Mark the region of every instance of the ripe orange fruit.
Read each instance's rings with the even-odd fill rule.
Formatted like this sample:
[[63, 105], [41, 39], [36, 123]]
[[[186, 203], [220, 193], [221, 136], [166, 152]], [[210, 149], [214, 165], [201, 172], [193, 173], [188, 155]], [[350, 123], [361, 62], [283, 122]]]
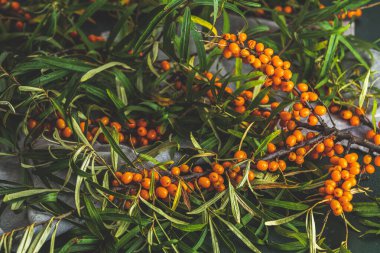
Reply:
[[268, 169], [268, 165], [269, 166], [267, 161], [263, 160], [260, 160], [258, 161], [256, 166], [258, 170], [262, 171], [266, 171]]
[[255, 47], [255, 50], [258, 52], [263, 52], [265, 47], [264, 48], [264, 44], [262, 43], [257, 43]]
[[190, 167], [186, 164], [182, 164], [181, 166], [180, 164], [180, 169], [181, 173], [188, 173], [190, 169]]
[[65, 127], [62, 132], [63, 137], [68, 138], [70, 138], [72, 135], [73, 134], [71, 129], [69, 127]]
[[169, 62], [165, 60], [160, 63], [161, 68], [165, 71], [169, 71], [171, 67]]
[[142, 137], [147, 135], [147, 129], [144, 127], [139, 127], [137, 130], [137, 134]]
[[240, 150], [236, 152], [235, 151], [234, 158], [237, 159], [238, 162], [240, 162], [246, 159], [247, 159], [247, 153], [244, 151]]
[[175, 176], [179, 176], [181, 171], [180, 168], [175, 166], [176, 167], [172, 167], [171, 172], [171, 174]]
[[230, 43], [228, 49], [229, 47], [229, 50], [233, 53], [231, 54], [236, 55], [240, 53], [240, 48], [238, 44], [234, 42], [232, 43]]
[[267, 145], [267, 149], [268, 153], [274, 153], [276, 150], [276, 146], [272, 143], [268, 143]]
[[251, 169], [248, 173], [248, 179], [249, 181], [253, 181], [255, 177], [255, 175], [253, 171]]
[[105, 116], [101, 118], [100, 117], [100, 121], [104, 126], [105, 124], [105, 126], [109, 124], [109, 117]]
[[111, 122], [110, 125], [112, 127], [118, 132], [120, 132], [122, 127], [120, 123], [116, 122]]
[[198, 180], [198, 182], [199, 186], [206, 189], [210, 187], [211, 185], [210, 179], [206, 177], [202, 176], [204, 177], [200, 177]]
[[143, 178], [141, 182], [141, 186], [145, 189], [149, 189], [150, 188], [151, 180], [150, 178]]
[[168, 195], [168, 190], [165, 188], [161, 186], [160, 186], [156, 188], [155, 192], [157, 197], [163, 199], [165, 199]]
[[195, 173], [202, 173], [203, 172], [203, 168], [200, 166], [196, 166], [191, 170]]
[[132, 182], [134, 174], [131, 172], [126, 172], [122, 175], [121, 180], [123, 183], [124, 184], [128, 184]]
[[146, 134], [147, 139], [151, 141], [156, 140], [157, 136], [157, 134], [155, 130], [154, 129], [150, 129], [147, 133], [147, 136]]
[[353, 126], [359, 126], [360, 124], [360, 118], [357, 116], [355, 115], [351, 117], [350, 121], [350, 125]]
[[109, 201], [113, 202], [115, 198], [113, 195], [109, 195], [108, 197]]
[[129, 119], [128, 118], [127, 123], [128, 128], [132, 129], [136, 128], [136, 121], [133, 119]]
[[226, 48], [228, 44], [226, 40], [222, 39], [220, 41], [219, 39], [218, 46], [221, 50], [222, 49]]
[[373, 136], [373, 141], [376, 145], [380, 145], [380, 134], [375, 134], [374, 138]]
[[219, 175], [215, 172], [211, 172], [208, 176], [211, 182], [213, 183], [218, 182], [219, 178]]
[[353, 115], [351, 111], [349, 110], [343, 110], [341, 113], [341, 117], [346, 120], [347, 120], [351, 119]]
[[140, 183], [141, 182], [143, 177], [142, 178], [142, 174], [138, 173], [135, 173], [133, 176], [133, 182]]
[[143, 199], [148, 200], [149, 200], [150, 196], [149, 197], [149, 192], [145, 189], [141, 189], [140, 191], [140, 195]]
[[292, 147], [296, 145], [297, 141], [297, 140], [296, 136], [292, 135], [291, 135], [289, 136], [288, 136], [286, 140], [286, 144], [290, 147]]
[[320, 116], [322, 116], [326, 114], [327, 110], [325, 106], [321, 105], [317, 105], [314, 109], [314, 113]]
[[365, 167], [365, 171], [369, 174], [373, 174], [375, 171], [375, 167], [373, 165], [369, 164], [368, 163]]
[[167, 188], [168, 191], [171, 196], [174, 197], [176, 194], [178, 188], [177, 185], [173, 184], [170, 184]]
[[32, 129], [36, 127], [38, 123], [37, 122], [37, 121], [33, 119], [29, 119], [27, 125], [29, 129]]
[[171, 184], [171, 180], [170, 177], [166, 176], [162, 176], [160, 179], [160, 183], [163, 187], [167, 187]]
[[61, 118], [57, 119], [56, 123], [56, 127], [61, 130], [65, 128], [66, 126], [66, 125], [65, 121]]
[[20, 3], [16, 1], [12, 1], [10, 5], [11, 9], [15, 11], [18, 11], [20, 8]]

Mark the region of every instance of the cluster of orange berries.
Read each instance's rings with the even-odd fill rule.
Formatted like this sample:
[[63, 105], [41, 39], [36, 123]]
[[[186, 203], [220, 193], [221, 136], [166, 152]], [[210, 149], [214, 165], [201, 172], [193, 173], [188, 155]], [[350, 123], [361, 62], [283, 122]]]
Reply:
[[218, 43], [218, 47], [223, 50], [223, 56], [227, 59], [234, 57], [241, 57], [244, 63], [249, 64], [255, 69], [259, 70], [267, 75], [268, 77], [265, 82], [265, 86], [272, 86], [275, 90], [280, 89], [285, 92], [291, 92], [294, 87], [294, 83], [290, 80], [293, 74], [290, 69], [291, 63], [288, 61], [283, 61], [278, 55], [274, 55], [274, 50], [270, 48], [265, 48], [264, 43], [258, 43], [254, 40], [249, 40], [246, 42], [248, 36], [244, 33], [239, 33], [237, 37], [235, 34], [224, 34]]
[[[380, 145], [380, 134], [379, 134], [372, 129], [370, 130], [368, 130], [365, 137], [366, 137], [367, 140], [371, 141], [376, 145]], [[380, 127], [380, 122], [378, 124]]]
[[276, 5], [274, 9], [279, 12], [283, 12], [287, 14], [291, 14], [293, 12], [293, 8], [292, 7], [287, 5], [283, 7], [279, 5]]
[[[93, 34], [89, 34], [87, 37], [89, 41], [93, 43], [98, 42], [104, 42], [105, 40], [106, 39], [102, 36], [98, 36]], [[79, 38], [79, 35], [77, 31], [73, 31], [69, 33], [72, 38], [75, 39]]]
[[[153, 127], [148, 127], [148, 121], [142, 118], [137, 120], [129, 119], [124, 126], [124, 130], [122, 124], [116, 121], [110, 121], [109, 116], [105, 116], [95, 119], [94, 121], [90, 120], [87, 121], [87, 131], [86, 128], [86, 122], [82, 121], [79, 125], [83, 133], [86, 133], [87, 140], [91, 142], [99, 130], [98, 124], [92, 124], [92, 122], [102, 122], [103, 125], [112, 127], [118, 132], [119, 136], [119, 143], [127, 143], [135, 147], [146, 146], [156, 141], [160, 140], [163, 134], [161, 126]], [[60, 117], [56, 120], [54, 124], [48, 123], [44, 125], [44, 128], [50, 131], [53, 126], [59, 130], [60, 136], [67, 139], [73, 135], [72, 129], [68, 126], [64, 119]], [[29, 129], [34, 129], [39, 123], [34, 119], [30, 118], [27, 124]], [[108, 143], [107, 139], [103, 133], [100, 133], [98, 140], [102, 143]]]
[[338, 14], [338, 18], [343, 20], [344, 19], [349, 18], [347, 19], [358, 18], [362, 16], [362, 10], [360, 9], [356, 9], [358, 10], [351, 10], [347, 12], [340, 12], [342, 13]]
[[[358, 161], [358, 155], [355, 153], [349, 153], [343, 157], [333, 156], [329, 159], [332, 165], [329, 169], [330, 178], [325, 181], [323, 187], [319, 188], [319, 193], [325, 196], [324, 199], [327, 199], [333, 212], [336, 216], [341, 215], [343, 211], [346, 212], [350, 212], [354, 209], [351, 203], [353, 196], [351, 192], [351, 188], [357, 185], [357, 181], [356, 176], [362, 173], [374, 174], [376, 168], [371, 164], [373, 159], [371, 155], [365, 155], [362, 160], [363, 168]], [[374, 160], [375, 166], [380, 167], [380, 156], [376, 156]]]
[[339, 113], [340, 117], [344, 120], [346, 120], [352, 126], [359, 126], [361, 122], [360, 119], [360, 117], [364, 115], [365, 113], [363, 109], [357, 108], [353, 111], [349, 109], [344, 109], [337, 105], [334, 105], [334, 104], [330, 106], [329, 109], [332, 114], [336, 114]]
[[19, 20], [15, 24], [15, 26], [18, 31], [22, 31], [25, 25], [25, 21], [27, 21], [31, 20], [32, 17], [30, 13], [26, 12], [21, 6], [19, 2], [16, 1], [0, 0], [0, 7], [4, 9], [6, 9], [6, 8], [10, 10], [14, 13], [22, 16], [22, 18], [24, 21]]

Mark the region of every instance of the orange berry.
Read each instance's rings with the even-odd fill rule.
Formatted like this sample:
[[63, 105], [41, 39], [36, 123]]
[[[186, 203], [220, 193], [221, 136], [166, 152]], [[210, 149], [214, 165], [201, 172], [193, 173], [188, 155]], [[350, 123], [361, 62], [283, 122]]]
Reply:
[[222, 39], [218, 42], [218, 46], [221, 50], [222, 49], [226, 48], [228, 44], [226, 40]]
[[238, 162], [240, 162], [246, 159], [247, 159], [247, 153], [244, 151], [240, 150], [236, 152], [235, 151], [234, 158], [237, 159]]
[[263, 160], [259, 160], [256, 166], [258, 170], [262, 171], [266, 171], [268, 168], [268, 162]]
[[308, 85], [305, 83], [299, 83], [297, 86], [297, 87], [300, 92], [307, 92], [308, 90]]
[[289, 135], [291, 136], [288, 136], [286, 140], [286, 144], [290, 147], [291, 147], [295, 146], [297, 142], [297, 138], [293, 135]]
[[141, 189], [140, 194], [141, 197], [146, 200], [149, 200], [150, 196], [149, 197], [149, 192], [145, 189]]
[[165, 199], [168, 195], [168, 190], [165, 188], [160, 186], [156, 188], [155, 192], [157, 197], [163, 199]]
[[369, 164], [368, 163], [365, 167], [365, 171], [369, 174], [373, 174], [375, 171], [375, 167], [373, 165]]
[[267, 145], [267, 149], [268, 153], [274, 153], [276, 150], [276, 146], [272, 143], [268, 143]]
[[247, 40], [247, 34], [242, 32], [238, 34], [238, 38], [240, 42], [243, 42]]
[[366, 154], [363, 158], [363, 163], [366, 165], [370, 164], [372, 161], [372, 156], [367, 154], [367, 156]]
[[203, 168], [200, 166], [196, 166], [191, 170], [195, 173], [202, 173], [203, 172]]
[[343, 190], [340, 188], [336, 188], [334, 191], [334, 196], [337, 198], [339, 198], [343, 196]]
[[164, 71], [169, 71], [171, 67], [169, 62], [165, 60], [160, 63], [161, 67]]
[[116, 122], [111, 122], [110, 125], [112, 127], [118, 132], [120, 132], [122, 127], [120, 123]]
[[122, 175], [121, 180], [123, 183], [124, 184], [128, 184], [132, 182], [134, 174], [130, 172], [126, 172]]
[[113, 202], [115, 198], [113, 195], [109, 195], [108, 198], [109, 201]]
[[286, 169], [286, 162], [284, 160], [280, 160], [278, 161], [279, 167], [279, 168], [282, 172], [283, 171]]
[[274, 172], [278, 170], [279, 166], [279, 164], [275, 161], [270, 161], [268, 167], [269, 171]]
[[243, 97], [239, 96], [237, 97], [235, 97], [237, 98], [233, 101], [235, 106], [243, 106], [245, 103], [245, 99]]
[[291, 6], [285, 6], [284, 8], [284, 12], [288, 14], [291, 14], [293, 10]]
[[174, 197], [176, 194], [178, 189], [177, 185], [173, 184], [170, 184], [167, 188], [168, 191], [171, 196]]
[[331, 179], [336, 182], [339, 182], [341, 179], [341, 172], [337, 171], [339, 170], [336, 170], [332, 171], [331, 175]]
[[29, 129], [32, 129], [36, 127], [38, 123], [37, 122], [37, 121], [33, 119], [29, 119], [27, 125]]
[[308, 119], [308, 123], [310, 126], [314, 126], [318, 124], [318, 118], [316, 116], [312, 115], [310, 115]]
[[355, 115], [351, 117], [350, 121], [350, 125], [353, 126], [359, 126], [360, 124], [360, 118], [357, 116]]
[[217, 163], [215, 163], [212, 167], [213, 171], [220, 175], [221, 175], [224, 173], [224, 169], [225, 170], [223, 166]]
[[59, 118], [58, 120], [57, 118], [56, 125], [57, 128], [62, 130], [62, 129], [66, 128], [66, 124], [64, 120], [65, 119]]
[[160, 183], [163, 187], [167, 187], [171, 184], [171, 180], [170, 177], [166, 176], [162, 176], [160, 179]]
[[240, 114], [242, 114], [246, 111], [246, 107], [244, 106], [237, 106], [236, 108], [235, 106], [235, 111]]
[[342, 184], [341, 188], [344, 190], [349, 191], [351, 189], [352, 185], [351, 181], [347, 180]]
[[10, 6], [12, 10], [17, 11], [20, 9], [20, 3], [16, 1], [12, 1], [14, 2], [11, 2]]
[[264, 48], [264, 44], [262, 43], [257, 43], [255, 47], [255, 50], [258, 52], [263, 52], [265, 47]]
[[211, 182], [213, 183], [218, 182], [219, 178], [219, 175], [215, 172], [211, 172], [208, 176]]
[[327, 110], [325, 106], [321, 105], [317, 105], [314, 109], [314, 113], [320, 116], [322, 116], [326, 114]]
[[300, 111], [299, 115], [303, 118], [305, 118], [309, 116], [310, 114], [310, 109], [308, 108], [302, 108]]
[[137, 130], [137, 134], [142, 137], [146, 136], [147, 134], [147, 129], [144, 127], [139, 127]]
[[179, 176], [181, 172], [180, 168], [175, 166], [176, 167], [172, 167], [171, 172], [172, 175], [175, 176]]
[[69, 127], [65, 127], [62, 132], [63, 137], [68, 138], [70, 138], [72, 135], [73, 134], [71, 129]]
[[227, 59], [231, 58], [233, 54], [232, 53], [230, 49], [229, 48], [225, 48], [223, 52], [223, 57]]
[[290, 80], [292, 77], [292, 72], [289, 70], [284, 70], [284, 73], [283, 78], [287, 80]]
[[344, 147], [340, 144], [335, 144], [334, 147], [335, 152], [338, 154], [342, 154], [344, 151]]
[[233, 42], [234, 43], [230, 43], [229, 46], [229, 50], [231, 51], [233, 55], [236, 55], [240, 53], [240, 48], [238, 44]]
[[348, 212], [352, 212], [353, 208], [353, 205], [352, 204], [348, 202], [349, 203], [344, 203], [343, 206], [343, 211]]
[[373, 138], [373, 142], [377, 145], [380, 145], [380, 134], [376, 134]]
[[147, 178], [143, 178], [141, 182], [141, 186], [145, 189], [148, 189], [146, 190], [150, 189], [151, 179], [146, 177]]
[[252, 40], [249, 40], [247, 44], [250, 49], [254, 49], [256, 45], [256, 41]]
[[190, 171], [190, 167], [186, 164], [182, 164], [181, 166], [180, 164], [180, 169], [181, 173], [188, 173]]
[[353, 115], [351, 111], [349, 110], [343, 110], [341, 113], [341, 117], [346, 120], [347, 120], [351, 119]]
[[142, 180], [142, 174], [138, 173], [137, 173], [133, 175], [133, 182], [140, 183]]
[[199, 186], [206, 189], [210, 187], [211, 185], [210, 179], [206, 177], [202, 176], [204, 177], [200, 177], [198, 180], [198, 182]]

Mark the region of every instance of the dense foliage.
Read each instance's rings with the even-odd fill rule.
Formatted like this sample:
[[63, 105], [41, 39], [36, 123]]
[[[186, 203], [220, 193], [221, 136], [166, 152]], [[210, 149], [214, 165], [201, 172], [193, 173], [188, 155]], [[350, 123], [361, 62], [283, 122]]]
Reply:
[[[0, 1], [0, 73], [0, 156], [17, 158], [20, 164], [21, 183], [0, 179], [1, 212], [8, 206], [15, 212], [32, 209], [48, 214], [51, 218], [0, 235], [0, 251], [37, 252], [158, 252], [235, 252], [240, 249], [258, 252], [270, 249], [295, 252], [349, 252], [348, 231], [357, 229], [350, 220], [359, 217], [368, 230], [364, 235], [379, 234], [380, 199], [365, 185], [380, 164], [380, 135], [375, 117], [379, 90], [372, 85], [372, 50], [379, 50], [377, 45], [344, 33], [365, 11], [369, 0], [325, 2], [315, 0], [263, 1], [190, 0], [96, 1], [61, 0], [57, 1], [6, 1]], [[329, 241], [326, 225], [330, 219], [344, 221], [338, 226], [345, 240]], [[61, 226], [71, 226], [65, 233], [58, 232]], [[354, 202], [357, 194], [363, 196], [360, 202]], [[361, 156], [359, 148], [367, 154]]]

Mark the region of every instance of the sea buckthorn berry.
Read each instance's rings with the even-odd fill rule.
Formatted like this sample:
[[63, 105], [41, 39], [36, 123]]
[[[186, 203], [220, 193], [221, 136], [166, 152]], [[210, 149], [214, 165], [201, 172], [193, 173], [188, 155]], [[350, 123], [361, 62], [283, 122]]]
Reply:
[[298, 90], [301, 92], [307, 92], [308, 90], [308, 85], [304, 83], [299, 83], [297, 86]]
[[286, 144], [290, 147], [291, 147], [295, 146], [297, 142], [297, 138], [293, 135], [289, 135], [291, 136], [288, 136], [286, 140]]
[[190, 167], [186, 164], [182, 164], [181, 166], [180, 164], [180, 169], [181, 173], [188, 173], [190, 171]]
[[279, 168], [282, 172], [283, 171], [286, 169], [286, 162], [284, 160], [280, 160], [278, 161], [279, 167]]
[[346, 159], [344, 158], [339, 158], [338, 164], [343, 168], [347, 168], [348, 167], [348, 163]]
[[155, 192], [157, 197], [163, 199], [165, 199], [168, 195], [168, 190], [165, 188], [160, 186], [156, 188]]
[[246, 107], [244, 106], [236, 106], [238, 107], [234, 107], [236, 108], [234, 109], [237, 113], [242, 114], [246, 111]]
[[304, 92], [302, 93], [301, 93], [300, 97], [300, 101], [303, 103], [305, 103], [309, 101], [309, 93], [308, 92]]
[[358, 157], [357, 156], [355, 153], [349, 153], [351, 154], [346, 154], [344, 158], [346, 159], [348, 163], [352, 163], [356, 162]]
[[362, 15], [362, 11], [360, 8], [355, 11], [355, 16], [357, 17], [361, 17]]
[[147, 129], [144, 127], [139, 127], [137, 130], [137, 134], [142, 137], [146, 136], [147, 134]]
[[380, 155], [379, 155], [375, 157], [374, 162], [375, 166], [380, 167]]
[[265, 73], [269, 76], [270, 76], [274, 75], [275, 71], [273, 66], [268, 64], [267, 66], [266, 64]]
[[275, 110], [280, 104], [279, 102], [272, 102], [271, 105], [271, 110]]
[[291, 63], [288, 61], [284, 61], [283, 63], [283, 67], [285, 70], [290, 68], [291, 67]]
[[353, 126], [359, 126], [360, 124], [360, 118], [357, 116], [355, 115], [351, 117], [350, 121], [350, 125]]
[[171, 67], [169, 62], [165, 60], [160, 63], [161, 68], [165, 71], [169, 71]]
[[167, 188], [169, 194], [173, 197], [176, 195], [178, 189], [177, 185], [173, 184], [170, 184]]
[[237, 36], [234, 34], [230, 34], [230, 40], [233, 42], [237, 40]]
[[235, 106], [243, 106], [245, 103], [245, 99], [243, 97], [239, 96], [237, 97], [235, 97], [237, 98], [233, 101]]
[[247, 40], [247, 34], [242, 32], [238, 34], [238, 38], [240, 42], [243, 42]]
[[247, 60], [249, 64], [253, 64], [256, 58], [254, 55], [249, 55], [247, 58]]
[[230, 40], [231, 36], [229, 33], [226, 33], [222, 35], [223, 39], [228, 40]]
[[203, 172], [203, 168], [200, 166], [196, 166], [191, 170], [195, 173], [202, 173]]
[[363, 158], [363, 163], [366, 165], [370, 164], [372, 161], [372, 156], [367, 154], [367, 156], [366, 154]]
[[230, 43], [229, 46], [229, 50], [231, 51], [233, 55], [236, 55], [240, 53], [240, 48], [238, 44], [233, 42], [234, 43]]
[[341, 172], [337, 171], [339, 170], [334, 170], [331, 174], [331, 179], [336, 182], [339, 182], [341, 179]]
[[332, 185], [327, 185], [326, 184], [325, 189], [326, 194], [328, 194], [332, 195], [334, 193], [335, 187]]
[[262, 171], [266, 171], [268, 168], [268, 162], [263, 160], [259, 160], [256, 167], [257, 167], [258, 170]]
[[119, 139], [119, 143], [123, 143], [125, 139], [124, 135], [122, 133], [118, 133], [119, 138], [117, 139]]
[[140, 194], [141, 198], [143, 198], [145, 200], [149, 200], [150, 196], [149, 197], [149, 192], [145, 189], [141, 189]]
[[372, 130], [367, 131], [366, 135], [366, 139], [371, 140], [372, 140], [375, 135], [376, 135], [375, 131], [371, 129]]
[[143, 177], [142, 178], [142, 174], [138, 173], [135, 173], [133, 176], [133, 182], [140, 183], [141, 182]]
[[270, 60], [269, 57], [264, 54], [262, 54], [259, 56], [259, 60], [260, 60], [262, 64], [267, 64], [269, 61]]
[[296, 151], [296, 154], [300, 156], [304, 156], [306, 153], [306, 149], [302, 147], [300, 149], [299, 147]]
[[221, 175], [223, 174], [225, 169], [224, 168], [221, 164], [217, 163], [214, 163], [212, 167], [213, 171], [220, 175]]
[[337, 188], [335, 189], [334, 190], [334, 197], [339, 198], [343, 196], [343, 190], [341, 188]]
[[318, 124], [318, 118], [316, 116], [312, 115], [310, 115], [308, 119], [308, 123], [310, 126], [314, 126]]
[[280, 78], [283, 77], [284, 73], [284, 71], [281, 67], [277, 67], [276, 69], [275, 67], [274, 74], [275, 76]]
[[283, 112], [280, 112], [280, 118], [284, 121], [292, 120], [291, 119], [292, 117], [291, 113], [285, 111], [281, 111]]
[[299, 112], [299, 116], [303, 118], [305, 118], [309, 116], [310, 114], [311, 113], [309, 108], [302, 108]]
[[12, 10], [17, 11], [20, 9], [20, 3], [16, 1], [12, 1], [14, 2], [11, 2], [10, 6]]
[[376, 134], [373, 138], [373, 142], [377, 145], [380, 145], [380, 134]]
[[121, 178], [123, 174], [121, 172], [117, 171], [116, 173], [115, 171], [115, 175], [118, 179], [122, 179]]
[[130, 172], [126, 172], [122, 175], [121, 180], [123, 183], [124, 184], [128, 184], [132, 182], [134, 174]]
[[352, 185], [351, 181], [347, 180], [342, 184], [341, 188], [344, 190], [349, 191], [351, 189]]
[[230, 59], [233, 55], [230, 49], [229, 48], [225, 48], [223, 52], [223, 57], [227, 59]]
[[314, 113], [317, 115], [322, 116], [326, 114], [327, 110], [325, 106], [321, 105], [317, 105], [314, 109]]
[[150, 188], [151, 180], [150, 178], [146, 177], [147, 178], [143, 178], [141, 182], [141, 186], [145, 189], [149, 189]]
[[375, 171], [375, 167], [373, 165], [369, 164], [368, 163], [365, 167], [365, 171], [369, 174], [373, 174]]
[[296, 122], [291, 120], [289, 121], [288, 121], [286, 126], [289, 131], [293, 131], [295, 128], [296, 130], [297, 124], [295, 123]]
[[105, 126], [109, 124], [109, 117], [105, 116], [101, 118], [100, 117], [100, 121], [104, 126], [105, 124]]
[[218, 182], [219, 178], [219, 175], [215, 172], [211, 172], [208, 176], [211, 182], [213, 183]]
[[256, 41], [254, 40], [249, 40], [247, 43], [248, 47], [251, 49], [255, 49], [256, 43]]
[[286, 68], [280, 68], [283, 67], [284, 63], [279, 57], [273, 57], [271, 60], [274, 67], [279, 68], [282, 70], [281, 78], [284, 74], [284, 69]]
[[179, 176], [181, 172], [180, 168], [175, 166], [176, 167], [172, 167], [171, 172], [172, 175], [175, 176]]
[[240, 150], [236, 152], [235, 151], [234, 158], [237, 159], [238, 162], [240, 162], [246, 159], [247, 159], [247, 153], [244, 151]]
[[278, 170], [279, 166], [279, 164], [275, 161], [270, 161], [268, 167], [269, 171], [274, 172]]
[[262, 63], [261, 63], [260, 59], [256, 58], [253, 63], [252, 66], [256, 69], [262, 68], [261, 67]]
[[162, 176], [160, 179], [160, 183], [163, 187], [167, 187], [171, 184], [171, 180], [170, 177], [166, 176]]
[[332, 148], [334, 147], [334, 141], [332, 139], [328, 138], [329, 139], [325, 139], [323, 142], [325, 146], [325, 147]]
[[206, 189], [210, 187], [211, 185], [210, 179], [206, 177], [202, 176], [204, 177], [200, 177], [198, 180], [198, 185], [201, 187]]
[[38, 124], [36, 120], [32, 119], [29, 119], [27, 125], [29, 129], [34, 129], [37, 125]]
[[268, 143], [267, 145], [267, 149], [268, 153], [274, 153], [275, 152], [277, 148], [276, 147], [273, 143]]
[[334, 147], [335, 152], [338, 154], [342, 154], [344, 151], [344, 147], [340, 144], [335, 144]]
[[273, 49], [269, 48], [267, 48], [264, 50], [264, 54], [269, 57], [273, 55], [274, 52]]
[[325, 145], [322, 143], [320, 143], [316, 145], [315, 150], [319, 153], [321, 153], [325, 151]]
[[353, 197], [352, 193], [349, 191], [344, 191], [343, 196], [347, 197], [349, 202], [350, 201], [351, 201]]
[[309, 101], [313, 102], [317, 101], [319, 96], [314, 92], [308, 92], [309, 96]]
[[227, 41], [223, 39], [221, 39], [220, 41], [219, 39], [218, 46], [221, 50], [222, 49], [226, 48], [228, 45]]
[[111, 122], [110, 125], [111, 127], [116, 128], [114, 129], [118, 132], [120, 132], [122, 127], [120, 123], [116, 122]]
[[353, 205], [352, 204], [348, 202], [349, 203], [345, 203], [342, 205], [344, 213], [345, 212], [352, 212], [353, 208]]
[[304, 140], [304, 136], [300, 130], [295, 130], [293, 133], [293, 134], [296, 138], [297, 142], [302, 142]]
[[112, 182], [112, 186], [117, 187], [120, 185], [118, 181], [117, 180], [113, 180]]
[[290, 14], [294, 11], [293, 10], [291, 6], [285, 6], [284, 8], [284, 12], [288, 14]]
[[353, 115], [351, 111], [349, 110], [343, 110], [341, 113], [341, 117], [346, 120], [347, 120], [351, 119]]
[[250, 52], [246, 49], [242, 49], [240, 52], [240, 56], [243, 58], [247, 58], [250, 54]]
[[57, 118], [56, 125], [57, 128], [62, 130], [62, 129], [66, 128], [66, 124], [64, 120], [65, 119], [59, 118], [58, 120]]
[[290, 152], [288, 156], [288, 160], [291, 161], [295, 161], [297, 157], [296, 153], [292, 152]]
[[263, 52], [265, 47], [264, 48], [264, 44], [262, 43], [257, 43], [255, 47], [255, 50], [258, 52]]
[[70, 138], [71, 137], [73, 133], [71, 129], [69, 127], [65, 127], [62, 132], [63, 137], [68, 138]]
[[284, 70], [284, 73], [283, 78], [289, 80], [292, 78], [292, 72], [289, 70]]
[[282, 82], [281, 85], [281, 90], [285, 92], [290, 92], [292, 91], [294, 87], [294, 83], [292, 81], [288, 81], [286, 82]]
[[108, 198], [109, 201], [113, 202], [115, 198], [114, 195], [109, 195]]
[[136, 121], [133, 119], [129, 119], [128, 118], [127, 123], [128, 128], [132, 129], [136, 128]]

